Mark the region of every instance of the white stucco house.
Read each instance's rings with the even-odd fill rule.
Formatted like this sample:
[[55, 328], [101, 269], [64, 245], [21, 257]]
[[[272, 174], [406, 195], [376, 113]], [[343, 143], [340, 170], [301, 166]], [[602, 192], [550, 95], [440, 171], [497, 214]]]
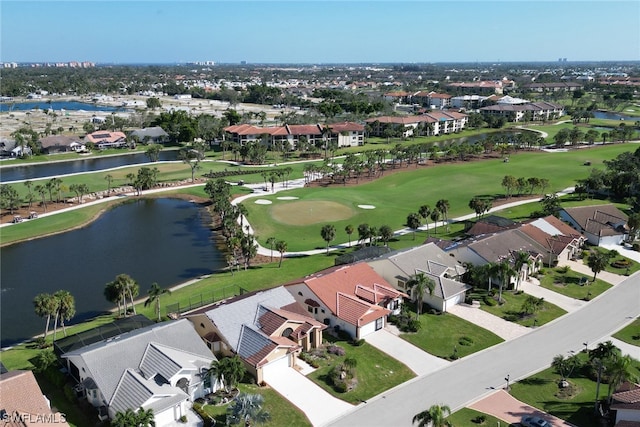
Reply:
[[619, 245], [628, 237], [628, 229], [626, 226], [628, 216], [611, 204], [600, 205], [575, 207], [562, 209], [560, 212], [560, 218], [585, 236], [588, 242], [593, 245]]

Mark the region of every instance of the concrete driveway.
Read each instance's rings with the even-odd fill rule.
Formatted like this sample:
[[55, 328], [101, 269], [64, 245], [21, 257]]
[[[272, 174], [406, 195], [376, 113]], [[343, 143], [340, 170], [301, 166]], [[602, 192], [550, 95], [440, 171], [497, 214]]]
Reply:
[[583, 307], [588, 302], [572, 298], [553, 291], [540, 286], [538, 279], [531, 277], [526, 281], [522, 281], [519, 288], [530, 295], [540, 298], [544, 298], [544, 300], [559, 307], [568, 312], [572, 312]]
[[469, 407], [478, 411], [486, 413], [512, 424], [519, 423], [524, 416], [537, 416], [547, 421], [554, 427], [565, 427], [573, 425], [563, 420], [548, 414], [524, 403], [519, 401], [503, 390], [499, 390], [469, 406]]
[[403, 363], [418, 375], [424, 375], [436, 371], [449, 364], [450, 362], [432, 355], [426, 352], [397, 336], [385, 329], [382, 329], [365, 337], [366, 342], [399, 361]]
[[510, 322], [483, 310], [478, 307], [464, 304], [458, 304], [448, 308], [448, 312], [492, 332], [505, 340], [511, 340], [529, 333], [530, 329], [514, 322]]
[[271, 370], [265, 374], [265, 382], [290, 402], [304, 412], [308, 419], [314, 426], [323, 425], [352, 409], [353, 405], [336, 398], [308, 379], [293, 368], [289, 367], [284, 367], [281, 369]]

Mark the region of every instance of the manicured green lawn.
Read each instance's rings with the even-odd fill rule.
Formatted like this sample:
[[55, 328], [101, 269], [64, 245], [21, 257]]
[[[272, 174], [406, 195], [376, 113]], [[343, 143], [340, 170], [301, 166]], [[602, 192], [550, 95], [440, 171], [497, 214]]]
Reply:
[[509, 321], [528, 327], [534, 326], [534, 321], [537, 326], [543, 325], [567, 313], [560, 308], [544, 300], [543, 307], [534, 316], [521, 317], [521, 308], [527, 296], [525, 293], [518, 293], [511, 291], [503, 291], [503, 297], [504, 303], [501, 305], [490, 306], [485, 303], [484, 298], [486, 291], [477, 291], [471, 296], [481, 301], [481, 309]]
[[629, 344], [635, 345], [640, 347], [640, 319], [635, 319], [632, 323], [627, 326], [613, 335], [616, 338]]
[[[438, 165], [434, 167], [406, 168], [405, 172], [384, 176], [379, 179], [356, 186], [315, 187], [292, 190], [261, 198], [271, 201], [272, 205], [259, 205], [252, 199], [244, 203], [249, 213], [249, 218], [262, 244], [270, 236], [286, 240], [293, 251], [323, 248], [326, 243], [321, 239], [320, 230], [324, 224], [320, 221], [307, 225], [294, 225], [273, 221], [271, 212], [276, 205], [293, 202], [280, 200], [276, 197], [294, 196], [303, 201], [328, 201], [340, 203], [348, 207], [354, 214], [349, 218], [331, 222], [336, 228], [336, 236], [332, 244], [347, 242], [348, 237], [343, 228], [350, 223], [356, 227], [363, 222], [373, 226], [389, 225], [394, 229], [403, 228], [408, 214], [414, 212], [423, 204], [434, 206], [438, 199], [448, 199], [450, 204], [448, 218], [471, 213], [467, 203], [475, 196], [501, 197], [505, 190], [501, 186], [502, 178], [509, 173], [517, 177], [545, 177], [551, 182], [546, 192], [555, 191], [574, 185], [576, 180], [587, 177], [590, 169], [583, 166], [584, 160], [592, 161], [592, 167], [602, 167], [602, 160], [610, 159], [625, 151], [629, 151], [634, 148], [626, 143], [563, 153], [521, 152], [510, 155], [510, 163], [503, 163], [500, 159]], [[374, 205], [376, 209], [361, 209], [357, 205]], [[438, 235], [443, 232], [439, 226]]]
[[[616, 274], [621, 275], [630, 275], [640, 270], [640, 264], [617, 253], [616, 252], [607, 250], [603, 248], [593, 246], [589, 246], [585, 252], [583, 256], [583, 263], [587, 266], [587, 251], [598, 251], [602, 253], [615, 253], [615, 255], [610, 258], [609, 263], [605, 266], [605, 271]], [[625, 264], [626, 267], [613, 266], [616, 262]]]
[[[544, 269], [545, 274], [540, 279], [540, 285], [545, 288], [575, 299], [582, 299], [586, 300], [594, 298], [609, 289], [611, 285], [599, 279], [591, 283], [592, 276], [588, 276], [569, 270], [565, 273], [563, 268], [554, 268], [552, 269]], [[580, 282], [580, 279], [587, 280], [586, 284], [581, 285]]]
[[[263, 396], [264, 400], [263, 408], [270, 414], [270, 421], [261, 425], [267, 427], [294, 426], [311, 426], [311, 424], [302, 411], [301, 411], [278, 393], [269, 387], [259, 387], [255, 385], [245, 384], [239, 384], [239, 389], [242, 393], [253, 394], [259, 394]], [[210, 415], [216, 419], [217, 425], [226, 425], [226, 412], [228, 405], [213, 406], [209, 405], [204, 406], [204, 410]]]
[[[451, 422], [454, 427], [488, 426], [489, 427], [504, 426], [506, 427], [511, 425], [491, 415], [487, 414], [468, 408], [462, 408], [449, 416], [447, 419]], [[479, 423], [476, 421], [482, 415], [485, 419], [484, 423]]]
[[[355, 346], [341, 339], [325, 334], [325, 338], [330, 342], [338, 345], [346, 351], [345, 356], [329, 355], [329, 359], [319, 359], [320, 367], [307, 377], [313, 381], [328, 392], [338, 398], [353, 404], [358, 404], [400, 384], [416, 376], [407, 366], [378, 350], [366, 342], [360, 346]], [[334, 390], [327, 375], [333, 367], [343, 362], [348, 357], [355, 358], [357, 362], [356, 373], [358, 383], [355, 389], [344, 393], [339, 393]]]
[[[593, 416], [595, 398], [596, 382], [587, 375], [587, 369], [576, 370], [568, 380], [574, 387], [574, 394], [569, 397], [563, 397], [558, 394], [559, 390], [558, 383], [560, 377], [551, 367], [512, 385], [511, 394], [517, 399], [567, 421], [575, 426], [586, 427], [600, 427], [597, 418]], [[606, 397], [608, 388], [607, 384], [603, 384], [600, 388], [600, 398]], [[636, 373], [638, 376], [640, 364], [635, 361]], [[579, 356], [584, 363], [587, 358], [583, 352]]]
[[[415, 333], [401, 333], [402, 338], [425, 351], [438, 357], [449, 359], [456, 352], [457, 357], [463, 357], [497, 344], [503, 341], [500, 337], [487, 330], [454, 315], [448, 314], [430, 314], [422, 313], [420, 317], [421, 329]], [[461, 339], [465, 337], [471, 340]]]

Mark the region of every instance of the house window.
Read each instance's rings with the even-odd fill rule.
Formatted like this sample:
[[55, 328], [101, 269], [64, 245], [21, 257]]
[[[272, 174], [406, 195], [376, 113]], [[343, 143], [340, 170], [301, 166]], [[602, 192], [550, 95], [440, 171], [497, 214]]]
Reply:
[[399, 288], [406, 289], [406, 282], [402, 280], [398, 280], [397, 283], [397, 285]]
[[308, 306], [308, 312], [313, 313], [313, 308], [310, 306]]
[[300, 290], [298, 293], [299, 296], [303, 296], [302, 292]]
[[376, 318], [375, 330], [378, 330], [382, 329], [383, 325], [383, 318], [378, 318], [377, 320]]
[[282, 336], [287, 338], [292, 334], [293, 330], [292, 328], [287, 328], [282, 332]]
[[325, 313], [325, 310], [323, 309], [320, 310], [322, 311], [320, 312]]
[[201, 328], [205, 328], [205, 325], [202, 323], [200, 323]]

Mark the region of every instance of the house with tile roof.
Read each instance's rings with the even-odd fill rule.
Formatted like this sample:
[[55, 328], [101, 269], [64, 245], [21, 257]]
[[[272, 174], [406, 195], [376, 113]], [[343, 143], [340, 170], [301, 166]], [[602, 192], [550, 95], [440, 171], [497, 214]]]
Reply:
[[21, 370], [0, 373], [0, 425], [4, 427], [51, 427], [55, 426], [68, 427], [64, 414], [52, 411], [49, 400], [43, 394], [34, 376], [32, 371]]
[[521, 226], [519, 230], [527, 236], [542, 246], [546, 248], [548, 252], [545, 256], [543, 262], [547, 265], [552, 265], [558, 262], [559, 259], [568, 260], [573, 259], [583, 246], [587, 238], [554, 216], [552, 215], [546, 217], [532, 220]]
[[559, 117], [565, 114], [565, 110], [563, 105], [544, 101], [539, 102], [530, 102], [522, 104], [499, 104], [491, 105], [479, 108], [480, 113], [495, 116], [503, 117], [512, 122], [518, 122], [524, 119], [527, 113], [529, 116], [528, 120], [537, 121], [548, 121]]
[[435, 287], [432, 295], [427, 292], [423, 296], [423, 302], [432, 307], [442, 312], [446, 312], [447, 308], [464, 301], [467, 291], [472, 287], [461, 282], [461, 278], [466, 269], [433, 242], [405, 250], [396, 251], [373, 260], [368, 261], [369, 265], [379, 274], [400, 291], [410, 294], [414, 301], [416, 297], [413, 291], [407, 284], [417, 273], [422, 273], [434, 281]]
[[140, 407], [153, 410], [156, 426], [170, 425], [191, 410], [191, 402], [221, 387], [218, 383], [211, 384], [207, 371], [215, 358], [187, 320], [165, 322], [138, 329], [65, 353], [61, 357], [69, 373], [77, 382], [76, 390], [82, 393], [89, 403], [113, 419], [117, 413], [129, 408], [136, 410]]
[[393, 127], [402, 129], [402, 136], [406, 138], [412, 136], [420, 125], [423, 129], [420, 133], [428, 136], [454, 133], [464, 129], [468, 121], [468, 115], [453, 111], [434, 111], [425, 114], [410, 116], [386, 116], [376, 117], [364, 120], [371, 127], [371, 136], [384, 136], [386, 129]]
[[159, 126], [145, 128], [133, 130], [130, 134], [131, 137], [136, 137], [140, 142], [147, 143], [160, 143], [160, 144], [169, 142], [170, 139], [168, 134], [163, 128]]
[[381, 276], [366, 263], [362, 262], [357, 264], [333, 267], [316, 273], [290, 283], [284, 286], [297, 301], [318, 321], [337, 330], [347, 331], [354, 339], [361, 339], [367, 335], [383, 328], [389, 314], [398, 314], [406, 294], [395, 289]]
[[598, 205], [575, 207], [562, 209], [559, 214], [560, 218], [576, 230], [585, 235], [589, 243], [595, 245], [617, 245], [623, 242], [628, 236], [628, 229], [626, 225], [628, 216], [611, 204]]
[[122, 132], [96, 131], [86, 135], [84, 141], [93, 143], [98, 149], [115, 148], [119, 148], [126, 147], [128, 144], [126, 140], [126, 135]]
[[425, 107], [433, 109], [443, 109], [447, 108], [451, 106], [451, 100], [452, 96], [448, 94], [444, 93], [439, 93], [432, 91], [430, 92], [421, 91], [414, 93], [412, 97], [413, 101]]
[[612, 395], [610, 409], [614, 411], [615, 427], [640, 427], [640, 385], [628, 382], [624, 382]]
[[338, 147], [360, 146], [364, 145], [364, 126], [360, 124], [352, 122], [343, 122], [339, 123], [327, 124], [331, 132], [331, 138], [337, 142]]
[[286, 124], [282, 126], [260, 127], [247, 124], [232, 125], [225, 128], [225, 139], [244, 145], [251, 142], [259, 142], [278, 147], [287, 142], [292, 149], [296, 149], [303, 137], [308, 144], [319, 146], [324, 143], [326, 138], [337, 143], [339, 147], [364, 145], [364, 126], [353, 122], [341, 122], [326, 125], [330, 131], [326, 136], [323, 131], [326, 127], [320, 124], [304, 125], [290, 125]]
[[85, 143], [80, 138], [75, 136], [55, 135], [51, 135], [39, 139], [43, 152], [48, 154], [64, 152], [84, 152], [86, 149]]
[[312, 317], [307, 312], [285, 288], [281, 286], [275, 288], [253, 292], [218, 302], [183, 314], [193, 325], [195, 330], [214, 353], [229, 356], [236, 354], [243, 360], [248, 371], [255, 376], [257, 382], [261, 383], [268, 371], [288, 367], [295, 367], [296, 357], [302, 350], [309, 350], [322, 345], [322, 331], [327, 327]]

